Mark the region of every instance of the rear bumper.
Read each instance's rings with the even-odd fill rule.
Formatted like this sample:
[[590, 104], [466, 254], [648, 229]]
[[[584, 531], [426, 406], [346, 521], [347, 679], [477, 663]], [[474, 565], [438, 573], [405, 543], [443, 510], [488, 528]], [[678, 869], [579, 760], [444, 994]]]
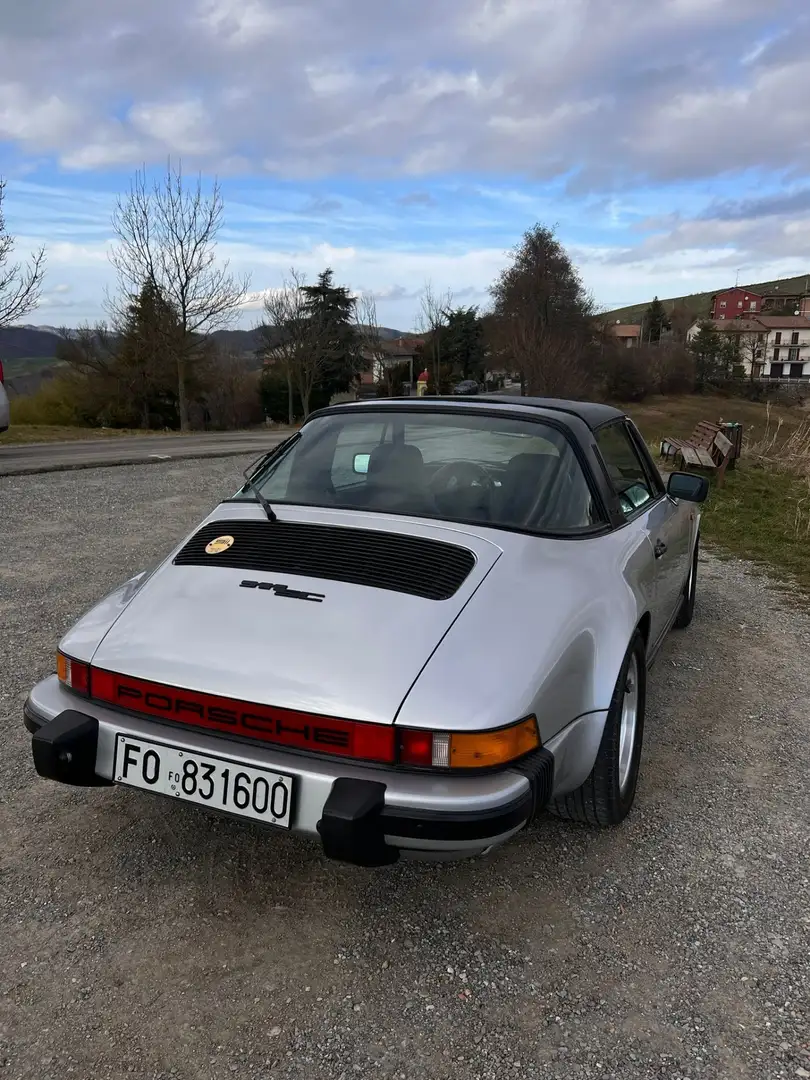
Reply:
[[40, 775], [59, 782], [83, 786], [112, 785], [115, 740], [118, 733], [143, 738], [155, 737], [200, 753], [222, 754], [223, 750], [248, 765], [270, 768], [293, 776], [297, 788], [291, 830], [318, 837], [327, 856], [360, 865], [375, 866], [394, 862], [402, 853], [436, 860], [478, 855], [508, 840], [531, 820], [537, 810], [546, 804], [552, 792], [554, 760], [550, 752], [541, 749], [512, 769], [479, 777], [455, 777], [364, 766], [333, 760], [316, 759], [245, 740], [226, 739], [181, 726], [120, 713], [89, 702], [63, 690], [54, 675], [34, 688], [24, 707], [24, 724], [31, 733], [34, 762]]

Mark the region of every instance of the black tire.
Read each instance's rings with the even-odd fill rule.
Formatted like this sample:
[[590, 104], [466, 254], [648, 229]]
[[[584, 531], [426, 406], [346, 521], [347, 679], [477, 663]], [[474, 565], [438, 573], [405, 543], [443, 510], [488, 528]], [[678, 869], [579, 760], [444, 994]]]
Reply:
[[[592, 772], [580, 788], [549, 804], [549, 810], [561, 818], [603, 828], [614, 827], [621, 823], [630, 811], [635, 797], [642, 749], [646, 696], [646, 653], [644, 641], [640, 632], [636, 631], [627, 650], [611, 701], [600, 746]], [[634, 659], [638, 693], [635, 738], [624, 788], [619, 784], [620, 742], [621, 723], [626, 687]]]
[[684, 592], [680, 608], [673, 624], [675, 628], [682, 629], [689, 626], [693, 618], [696, 594], [699, 545], [699, 535], [696, 539], [691, 566], [690, 573], [684, 588]]

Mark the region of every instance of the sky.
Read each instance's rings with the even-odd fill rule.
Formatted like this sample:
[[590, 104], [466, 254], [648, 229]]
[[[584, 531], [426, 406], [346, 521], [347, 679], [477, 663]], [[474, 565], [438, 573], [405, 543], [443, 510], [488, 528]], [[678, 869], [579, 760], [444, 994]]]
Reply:
[[7, 179], [5, 215], [20, 256], [45, 243], [49, 264], [41, 306], [27, 321], [69, 327], [104, 317], [105, 292], [116, 288], [109, 257], [114, 203], [139, 167], [158, 174], [170, 159], [221, 184], [226, 209], [217, 254], [237, 272], [251, 274], [251, 296], [238, 325], [256, 324], [264, 290], [277, 288], [293, 266], [312, 278], [329, 265], [338, 281], [375, 298], [379, 323], [404, 330], [416, 327], [424, 282], [460, 305], [488, 305], [488, 288], [525, 230], [540, 222], [554, 227], [602, 308], [727, 286], [810, 271], [810, 6], [803, 0], [187, 0], [27, 0], [4, 5], [0, 29], [0, 174]]

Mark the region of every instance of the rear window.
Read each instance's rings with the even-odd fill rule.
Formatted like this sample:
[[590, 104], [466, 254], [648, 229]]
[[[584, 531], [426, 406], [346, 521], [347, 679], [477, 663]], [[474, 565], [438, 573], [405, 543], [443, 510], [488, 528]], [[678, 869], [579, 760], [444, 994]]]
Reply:
[[256, 476], [256, 484], [271, 504], [299, 504], [415, 516], [556, 534], [570, 534], [589, 530], [601, 522], [587, 479], [572, 447], [564, 433], [547, 423], [493, 415], [486, 416], [447, 411], [380, 410], [345, 411], [311, 420], [288, 450]]

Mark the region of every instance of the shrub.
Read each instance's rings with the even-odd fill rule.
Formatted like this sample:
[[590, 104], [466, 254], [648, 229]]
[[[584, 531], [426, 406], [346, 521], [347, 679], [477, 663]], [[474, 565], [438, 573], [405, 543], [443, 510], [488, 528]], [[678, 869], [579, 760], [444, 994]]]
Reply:
[[689, 393], [695, 389], [695, 364], [694, 357], [684, 345], [670, 342], [663, 342], [655, 346], [649, 346], [641, 350], [648, 358], [650, 377], [655, 391], [663, 395]]
[[654, 385], [646, 349], [617, 346], [611, 344], [605, 346], [600, 363], [603, 391], [609, 399], [628, 402], [642, 401], [654, 389]]
[[66, 373], [44, 382], [33, 394], [11, 398], [11, 425], [41, 425], [80, 426], [86, 424], [81, 402], [82, 388], [74, 374]]
[[260, 423], [264, 416], [259, 390], [259, 373], [251, 369], [243, 358], [232, 354], [220, 355], [207, 380], [208, 387], [202, 396], [203, 422], [206, 427], [229, 430], [241, 428]]

